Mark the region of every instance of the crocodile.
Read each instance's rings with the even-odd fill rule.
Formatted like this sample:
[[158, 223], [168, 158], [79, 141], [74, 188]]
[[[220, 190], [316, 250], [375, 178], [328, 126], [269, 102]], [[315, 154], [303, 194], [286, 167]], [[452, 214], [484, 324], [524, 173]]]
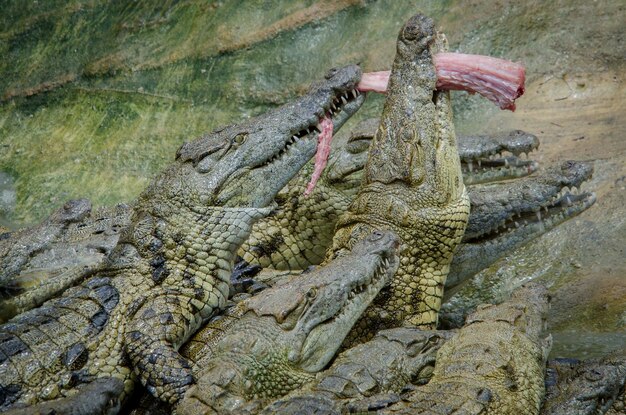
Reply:
[[423, 328], [435, 329], [446, 276], [453, 253], [464, 232], [469, 214], [469, 199], [462, 180], [448, 91], [435, 91], [436, 76], [431, 53], [445, 48], [445, 38], [436, 35], [433, 20], [419, 14], [414, 16], [403, 26], [398, 37], [396, 57], [392, 66], [388, 89], [379, 127], [373, 140], [365, 168], [363, 182], [356, 197], [339, 220], [327, 260], [343, 255], [359, 240], [375, 228], [393, 229], [410, 249], [402, 255], [401, 264], [389, 288], [382, 291], [363, 321], [355, 326], [356, 337], [364, 338], [379, 329], [406, 323]]
[[203, 328], [201, 347], [195, 347], [198, 343], [190, 342], [186, 351], [197, 367], [197, 384], [190, 388], [175, 409], [177, 414], [239, 413], [245, 409], [247, 401], [254, 400], [257, 404], [283, 395], [314, 379], [315, 373], [323, 369], [333, 357], [352, 326], [381, 289], [390, 281], [399, 264], [397, 252], [400, 244], [399, 238], [391, 231], [376, 231], [355, 245], [351, 253], [277, 287], [273, 287], [239, 303], [233, 312]]
[[595, 192], [578, 190], [593, 175], [593, 164], [587, 162], [565, 161], [557, 165], [550, 166], [539, 174], [504, 183], [497, 183], [470, 187], [471, 214], [466, 231], [452, 262], [446, 287], [451, 288], [458, 285], [494, 262], [505, 254], [542, 234], [591, 207], [596, 201]]
[[403, 327], [379, 331], [370, 341], [358, 345], [339, 354], [329, 369], [319, 373], [314, 381], [300, 390], [291, 393], [267, 406], [261, 413], [266, 414], [293, 414], [324, 413], [331, 414], [371, 412], [385, 407], [400, 400], [400, 395], [406, 392], [407, 386], [425, 384], [430, 380], [435, 363], [436, 354], [443, 344], [456, 334], [452, 331], [432, 331]]
[[541, 338], [549, 303], [547, 290], [539, 284], [531, 283], [515, 291], [510, 300], [499, 305], [483, 305], [469, 317], [464, 327], [440, 348], [436, 357], [437, 362], [430, 382], [403, 396], [401, 401], [378, 412], [382, 414], [426, 414], [439, 415], [455, 413], [472, 414], [507, 414], [538, 415], [545, 392], [544, 383], [544, 368], [551, 345], [551, 337]]
[[230, 290], [229, 281], [233, 257], [256, 220], [269, 212], [275, 195], [315, 153], [318, 133], [316, 127], [321, 117], [329, 115], [337, 130], [360, 106], [365, 96], [353, 91], [362, 74], [357, 65], [330, 70], [325, 80], [314, 85], [306, 95], [261, 116], [236, 125], [227, 126], [181, 146], [173, 163], [150, 184], [134, 203], [130, 223], [121, 233], [118, 243], [107, 259], [106, 267], [60, 296], [15, 317], [0, 327], [0, 410], [16, 403], [29, 404], [75, 393], [76, 386], [100, 377], [116, 377], [124, 382], [123, 400], [138, 379], [155, 397], [170, 403], [176, 403], [194, 381], [190, 363], [176, 351], [203, 323], [225, 305]]
[[67, 288], [80, 282], [104, 266], [105, 260], [117, 244], [121, 230], [129, 224], [131, 210], [128, 204], [119, 204], [111, 208], [100, 208], [93, 210], [90, 202], [85, 199], [69, 200], [64, 206], [39, 225], [19, 230], [0, 238], [0, 322], [5, 322], [13, 316], [40, 305], [45, 301], [58, 295]]

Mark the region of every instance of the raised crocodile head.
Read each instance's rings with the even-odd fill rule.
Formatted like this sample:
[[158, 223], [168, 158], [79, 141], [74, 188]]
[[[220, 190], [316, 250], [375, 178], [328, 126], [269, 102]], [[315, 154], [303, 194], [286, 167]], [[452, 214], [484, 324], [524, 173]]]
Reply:
[[381, 119], [365, 169], [364, 188], [371, 186], [373, 192], [380, 184], [394, 187], [399, 197], [403, 199], [420, 199], [422, 206], [442, 206], [460, 197], [464, 189], [461, 176], [448, 92], [436, 91], [436, 72], [432, 62], [431, 49], [436, 47], [437, 42], [444, 43], [436, 37], [433, 20], [418, 14], [405, 24], [398, 37], [396, 57], [393, 64], [388, 87], [388, 94]]
[[355, 88], [362, 74], [359, 66], [353, 65], [329, 71], [324, 81], [314, 84], [304, 96], [260, 116], [239, 124], [227, 126], [192, 142], [186, 143], [178, 150], [175, 163], [155, 181], [148, 191], [152, 196], [163, 192], [168, 199], [179, 200], [183, 203], [207, 206], [244, 207], [266, 207], [278, 192], [301, 168], [315, 154], [319, 130], [317, 126], [321, 117], [330, 115], [336, 131], [358, 109], [365, 99]]
[[357, 244], [349, 255], [342, 257], [286, 283], [258, 294], [250, 299], [246, 300], [248, 309], [261, 316], [266, 315], [273, 316], [288, 335], [288, 358], [295, 365], [308, 372], [315, 372], [321, 370], [335, 354], [348, 332], [366, 308], [379, 292], [389, 281], [397, 269], [399, 263], [397, 253], [400, 242], [398, 237], [392, 231], [374, 231], [366, 238]]
[[433, 21], [423, 15], [416, 15], [407, 22], [399, 34], [396, 54], [387, 89], [388, 93], [378, 130], [372, 142], [361, 189], [346, 213], [339, 219], [332, 247], [326, 259], [343, 255], [372, 229], [393, 229], [411, 249], [403, 255], [400, 267], [388, 290], [382, 293], [376, 303], [385, 309], [389, 324], [398, 324], [404, 321], [426, 328], [434, 327], [445, 280], [454, 249], [462, 237], [469, 214], [469, 201], [462, 179], [448, 91], [436, 91], [436, 73], [431, 54], [446, 47], [444, 38], [436, 34]]

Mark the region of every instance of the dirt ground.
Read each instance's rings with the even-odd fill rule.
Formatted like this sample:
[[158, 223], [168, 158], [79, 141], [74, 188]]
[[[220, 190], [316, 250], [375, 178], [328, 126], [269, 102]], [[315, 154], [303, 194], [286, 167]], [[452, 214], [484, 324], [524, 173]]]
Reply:
[[546, 75], [529, 84], [525, 95], [518, 102], [518, 110], [514, 113], [498, 113], [487, 122], [486, 129], [518, 128], [537, 133], [541, 142], [538, 154], [534, 156], [544, 167], [568, 159], [592, 161], [594, 165], [594, 177], [582, 187], [597, 194], [597, 202], [591, 208], [528, 245], [507, 256], [477, 277], [478, 279], [496, 275], [514, 285], [530, 279], [540, 279], [550, 285], [553, 296], [548, 328], [554, 339], [553, 356], [587, 357], [602, 355], [626, 344], [626, 138], [623, 133], [626, 129], [626, 86], [623, 72], [605, 72], [559, 76]]

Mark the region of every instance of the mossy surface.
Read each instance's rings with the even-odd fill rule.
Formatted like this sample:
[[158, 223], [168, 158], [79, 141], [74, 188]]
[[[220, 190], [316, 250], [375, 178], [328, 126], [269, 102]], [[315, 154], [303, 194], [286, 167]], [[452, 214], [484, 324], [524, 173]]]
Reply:
[[[366, 70], [387, 68], [393, 58], [396, 33], [403, 21], [419, 7], [436, 18], [443, 13], [444, 2], [400, 2], [391, 8], [381, 2], [339, 1], [280, 1], [276, 2], [252, 1], [187, 1], [148, 2], [62, 1], [37, 2], [3, 1], [0, 19], [0, 53], [7, 58], [0, 61], [0, 171], [11, 171], [16, 181], [17, 204], [7, 219], [17, 224], [35, 223], [69, 198], [88, 197], [97, 205], [131, 201], [154, 175], [172, 159], [178, 145], [220, 125], [256, 115], [303, 92], [313, 80], [321, 78], [329, 68], [359, 61]], [[360, 115], [374, 116], [382, 99], [377, 98]]]

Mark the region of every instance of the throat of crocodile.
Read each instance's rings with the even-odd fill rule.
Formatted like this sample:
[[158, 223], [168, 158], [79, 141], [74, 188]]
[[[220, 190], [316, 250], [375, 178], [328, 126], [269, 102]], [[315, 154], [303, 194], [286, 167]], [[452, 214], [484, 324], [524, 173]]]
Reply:
[[189, 299], [197, 313], [190, 317], [190, 326], [180, 342], [184, 342], [198, 327], [201, 323], [218, 309], [223, 308], [230, 293], [230, 276], [235, 253], [242, 243], [249, 237], [253, 224], [259, 219], [269, 213], [270, 209], [245, 208], [208, 207], [199, 211], [183, 210], [165, 219], [139, 214], [134, 220], [132, 235], [132, 243], [148, 261], [152, 271], [152, 279], [155, 284]]
[[469, 199], [462, 179], [449, 95], [447, 91], [436, 91], [436, 75], [431, 53], [445, 48], [445, 40], [436, 34], [431, 20], [419, 15], [413, 17], [400, 32], [397, 45], [397, 52], [389, 79], [388, 92], [379, 127], [372, 142], [365, 170], [364, 182], [349, 210], [338, 222], [332, 249], [326, 259], [339, 255], [350, 249], [352, 243], [373, 228], [394, 230], [410, 249], [402, 255], [401, 264], [388, 289], [383, 291], [375, 303], [392, 316], [393, 324], [409, 323], [425, 328], [435, 327], [443, 293], [443, 287], [453, 253], [465, 230], [469, 213]]

